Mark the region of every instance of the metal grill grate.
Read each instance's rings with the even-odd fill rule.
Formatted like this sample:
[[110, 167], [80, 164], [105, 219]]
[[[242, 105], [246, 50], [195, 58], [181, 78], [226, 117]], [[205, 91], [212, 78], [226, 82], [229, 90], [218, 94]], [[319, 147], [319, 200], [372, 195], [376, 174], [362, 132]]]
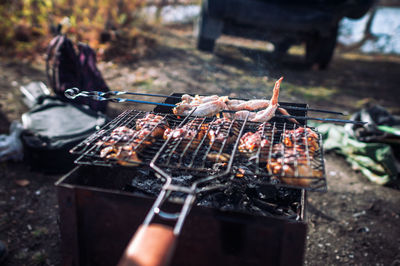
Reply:
[[163, 119], [158, 123], [150, 125], [149, 130], [143, 134], [144, 131], [136, 130], [138, 120], [145, 118], [150, 113], [141, 111], [127, 110], [106, 125], [100, 130], [72, 149], [71, 153], [81, 155], [76, 159], [75, 163], [80, 164], [104, 166], [112, 166], [119, 165], [132, 166], [145, 164], [149, 164], [152, 159], [164, 142], [162, 138], [161, 139], [152, 137], [152, 133], [154, 132], [158, 125], [167, 120], [170, 125], [175, 126], [180, 123], [179, 119], [167, 114], [159, 114]]
[[[250, 136], [259, 134], [258, 138], [259, 142], [250, 149], [245, 149], [243, 141], [240, 142], [236, 156], [233, 165], [234, 180], [239, 182], [241, 178], [249, 182], [260, 184], [278, 184], [290, 187], [301, 187], [316, 190], [326, 191], [326, 183], [322, 144], [322, 136], [313, 129], [306, 127], [302, 127], [295, 124], [279, 123], [265, 123], [261, 124], [247, 122], [247, 131]], [[240, 139], [243, 140], [244, 136]]]
[[[189, 116], [181, 118], [174, 115], [140, 111], [128, 110], [109, 123], [102, 129], [74, 148], [71, 152], [80, 155], [75, 163], [105, 166], [123, 165], [127, 166], [148, 165], [153, 164], [159, 168], [176, 170], [199, 176], [230, 174], [231, 180], [239, 182], [252, 182], [260, 184], [271, 184], [316, 190], [326, 190], [326, 182], [321, 139], [320, 135], [310, 128], [302, 127], [290, 123], [258, 123], [236, 120], [214, 118], [194, 117]], [[246, 142], [247, 136], [250, 140]]]

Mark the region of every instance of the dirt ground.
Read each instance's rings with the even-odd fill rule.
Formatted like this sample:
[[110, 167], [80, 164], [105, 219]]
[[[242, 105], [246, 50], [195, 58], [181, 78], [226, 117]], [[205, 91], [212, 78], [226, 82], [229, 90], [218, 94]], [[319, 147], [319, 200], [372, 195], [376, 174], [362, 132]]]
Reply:
[[[337, 52], [329, 69], [325, 71], [307, 70], [300, 62], [301, 49], [293, 48], [290, 55], [278, 64], [269, 53], [265, 43], [224, 37], [218, 41], [214, 55], [196, 51], [191, 26], [179, 27], [154, 28], [150, 33], [157, 41], [147, 55], [133, 62], [100, 62], [99, 67], [111, 89], [168, 94], [174, 92], [185, 92], [201, 94], [216, 94], [250, 98], [255, 97], [270, 97], [275, 79], [284, 76], [280, 100], [290, 102], [306, 102], [312, 107], [343, 111], [350, 114], [367, 102], [379, 103], [395, 114], [400, 114], [400, 107], [398, 103], [400, 76], [400, 57]], [[308, 232], [305, 265], [400, 265], [400, 192], [398, 188], [375, 185], [359, 173], [352, 170], [342, 157], [328, 153], [326, 157], [326, 170], [328, 181], [328, 193], [308, 193], [308, 205], [307, 214]], [[0, 166], [0, 238], [9, 245], [9, 255], [3, 265], [59, 265], [61, 261], [60, 241], [57, 221], [58, 209], [54, 183], [61, 175], [50, 175], [32, 171], [22, 162], [2, 162]], [[0, 64], [0, 134], [7, 134], [10, 122], [17, 119], [28, 109], [23, 105], [18, 87], [31, 81], [46, 81], [43, 63], [24, 62], [20, 60], [1, 59]], [[152, 106], [111, 104], [110, 116], [116, 115], [125, 108], [151, 110]], [[262, 77], [268, 77], [266, 85]], [[322, 116], [314, 112], [312, 116]]]

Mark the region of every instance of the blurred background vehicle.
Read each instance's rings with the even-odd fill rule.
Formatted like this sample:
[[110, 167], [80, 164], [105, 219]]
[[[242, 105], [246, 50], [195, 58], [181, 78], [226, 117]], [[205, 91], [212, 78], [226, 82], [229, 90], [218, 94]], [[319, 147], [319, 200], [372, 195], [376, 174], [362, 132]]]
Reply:
[[273, 58], [278, 59], [285, 55], [288, 50], [292, 45], [305, 43], [305, 63], [309, 66], [316, 65], [321, 69], [325, 69], [328, 65], [335, 49], [339, 23], [342, 18], [358, 19], [365, 15], [373, 4], [375, 0], [308, 0], [302, 1], [286, 0], [203, 0], [196, 31], [197, 39], [197, 46], [198, 50], [213, 52], [216, 40], [223, 34], [253, 39], [269, 41], [274, 45]]

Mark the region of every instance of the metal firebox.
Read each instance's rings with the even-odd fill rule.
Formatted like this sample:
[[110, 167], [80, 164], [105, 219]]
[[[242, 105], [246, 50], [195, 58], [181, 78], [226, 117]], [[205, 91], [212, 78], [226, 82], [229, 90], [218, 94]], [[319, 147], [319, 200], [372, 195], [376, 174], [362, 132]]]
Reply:
[[[202, 204], [203, 195], [199, 195], [197, 203], [191, 208], [190, 213], [183, 224], [172, 260], [170, 265], [303, 265], [306, 234], [305, 212], [306, 208], [306, 193], [304, 189], [287, 187], [277, 187], [268, 182], [257, 184], [258, 188], [248, 187], [249, 193], [258, 194], [260, 188], [267, 197], [271, 197], [273, 204], [263, 200], [256, 202], [256, 211], [248, 211], [231, 207]], [[59, 203], [63, 261], [63, 265], [116, 265], [121, 257], [132, 236], [141, 224], [151, 208], [162, 186], [157, 183], [156, 173], [145, 164], [138, 164], [133, 167], [124, 167], [118, 164], [113, 164], [108, 167], [98, 166], [103, 164], [103, 160], [95, 161], [91, 152], [88, 165], [85, 165], [85, 156], [77, 160], [84, 164], [79, 166], [56, 182]], [[171, 213], [181, 208], [182, 200], [178, 193], [163, 204], [163, 210]], [[149, 185], [154, 190], [150, 192], [145, 189], [132, 188], [131, 183], [138, 178], [156, 180]], [[168, 108], [159, 105], [153, 112], [158, 113], [170, 113]], [[324, 178], [321, 184], [317, 182], [313, 189], [323, 189], [327, 186]], [[306, 116], [306, 111], [294, 110], [293, 115]], [[317, 164], [316, 168], [324, 170], [322, 153], [321, 149], [321, 164]], [[167, 98], [165, 102], [175, 104], [177, 98]], [[290, 104], [291, 106], [306, 107], [306, 104]], [[299, 120], [300, 124], [305, 125], [307, 120]], [[96, 148], [97, 139], [92, 146], [82, 146]], [[274, 122], [278, 123], [283, 122], [275, 117]], [[232, 162], [235, 157], [232, 152]], [[84, 156], [88, 154], [85, 149]], [[276, 132], [275, 128], [270, 132]]]
[[[154, 198], [131, 192], [121, 191], [121, 187], [131, 178], [139, 173], [132, 169], [95, 167], [91, 166], [79, 166], [56, 183], [60, 210], [60, 227], [62, 242], [63, 265], [116, 265], [132, 236], [153, 204]], [[171, 265], [302, 265], [304, 253], [306, 235], [305, 210], [305, 190], [297, 190], [300, 214], [298, 220], [292, 220], [277, 216], [265, 217], [231, 211], [227, 211], [197, 206], [193, 207], [183, 226]], [[165, 206], [166, 209], [174, 209], [179, 205], [169, 201]]]

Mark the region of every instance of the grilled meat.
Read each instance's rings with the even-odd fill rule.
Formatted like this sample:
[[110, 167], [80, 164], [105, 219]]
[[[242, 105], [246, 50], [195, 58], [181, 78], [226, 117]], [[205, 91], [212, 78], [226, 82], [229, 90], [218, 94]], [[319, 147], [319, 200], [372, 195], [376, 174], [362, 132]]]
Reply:
[[237, 136], [239, 132], [239, 126], [237, 122], [233, 122], [233, 125], [231, 120], [225, 118], [221, 118], [216, 120], [209, 124], [209, 126], [208, 137], [210, 141], [210, 145], [211, 145], [215, 142], [219, 143], [223, 143], [225, 140], [227, 144], [229, 144], [233, 143]]
[[158, 138], [162, 138], [164, 134], [165, 130], [169, 128], [168, 122], [162, 116], [149, 113], [143, 118], [137, 120], [136, 123], [136, 130], [141, 131], [139, 130], [145, 131], [140, 135], [145, 135], [146, 131], [150, 132], [150, 136], [153, 137]]
[[220, 98], [218, 95], [202, 96], [197, 95], [193, 97], [187, 94], [183, 94], [185, 95], [182, 95], [182, 103], [187, 103], [196, 106], [209, 102], [217, 100]]
[[292, 130], [286, 130], [283, 134], [283, 143], [284, 143], [286, 147], [293, 148], [296, 146], [296, 149], [300, 152], [306, 152], [308, 149], [308, 153], [312, 156], [319, 148], [319, 143], [318, 145], [319, 138], [318, 134], [310, 128], [299, 127], [299, 128]]
[[[322, 177], [323, 174], [321, 170], [313, 168], [312, 163], [306, 155], [293, 150], [289, 149], [279, 156], [273, 155], [271, 161], [267, 165], [268, 171], [280, 180], [286, 184], [305, 187], [309, 186], [313, 180], [309, 177], [315, 178], [316, 177]], [[278, 151], [281, 147], [277, 147]]]
[[273, 90], [273, 94], [270, 103], [266, 109], [261, 111], [257, 112], [255, 117], [250, 120], [250, 121], [259, 122], [266, 122], [270, 120], [275, 114], [275, 112], [278, 107], [278, 101], [280, 85], [283, 79], [283, 77], [282, 77], [277, 81], [276, 82]]
[[133, 145], [128, 145], [118, 146], [112, 145], [114, 146], [108, 146], [102, 149], [100, 153], [100, 157], [108, 159], [113, 159], [117, 160], [119, 164], [127, 166], [132, 165], [137, 165], [137, 164], [142, 162], [142, 161], [138, 156], [137, 152], [134, 150]]
[[183, 149], [188, 145], [191, 145], [187, 148], [190, 150], [196, 149], [205, 135], [207, 130], [208, 124], [204, 123], [204, 119], [195, 119], [180, 127], [173, 129], [167, 129], [164, 133], [164, 139], [171, 139], [172, 143], [180, 142], [179, 146]]
[[97, 146], [103, 146], [101, 145], [107, 146], [114, 145], [118, 145], [121, 143], [125, 143], [129, 141], [130, 139], [134, 138], [136, 131], [132, 129], [125, 126], [121, 126], [116, 128], [111, 132], [109, 136], [104, 136], [101, 140], [96, 143]]
[[229, 161], [230, 157], [230, 155], [226, 153], [223, 153], [211, 152], [207, 154], [207, 159], [212, 162], [217, 163], [227, 163]]
[[[184, 115], [186, 116], [190, 114], [194, 116], [213, 116], [218, 114], [224, 110], [227, 110], [226, 104], [222, 98], [219, 98], [219, 99], [199, 104], [191, 104], [185, 103], [177, 104], [177, 106], [173, 109], [173, 113], [176, 115]], [[191, 114], [192, 110], [194, 112]]]
[[259, 99], [254, 99], [252, 100], [247, 100], [249, 101], [243, 100], [228, 100], [226, 104], [227, 104], [228, 110], [234, 111], [249, 110], [251, 111], [261, 109], [267, 108], [269, 106], [270, 102], [269, 100]]
[[261, 131], [258, 131], [254, 133], [252, 132], [248, 132], [246, 133], [241, 137], [238, 149], [241, 154], [245, 156], [250, 158], [250, 160], [258, 158], [259, 163], [267, 161], [269, 152], [269, 147], [271, 142], [264, 136], [263, 135]]
[[[252, 121], [254, 118], [256, 114], [255, 112], [251, 112], [246, 110], [241, 110], [243, 111], [238, 111], [234, 113], [232, 119], [241, 120], [245, 120], [247, 118], [248, 121]], [[227, 117], [226, 115], [225, 117]]]
[[[181, 102], [177, 103], [175, 108], [173, 108], [173, 113], [177, 115], [189, 115], [194, 108], [196, 108], [192, 115], [197, 116], [213, 116], [218, 114], [223, 111], [237, 111], [233, 115], [225, 112], [223, 117], [230, 119], [244, 120], [248, 116], [248, 121], [261, 122], [265, 122], [270, 120], [275, 114], [276, 110], [285, 115], [290, 115], [285, 109], [279, 108], [278, 101], [280, 85], [284, 77], [281, 77], [275, 84], [271, 100], [255, 99], [246, 101], [242, 100], [231, 100], [226, 96], [220, 97], [216, 95], [206, 96], [197, 96], [193, 97], [187, 94], [183, 94]], [[291, 121], [298, 124], [296, 120], [292, 118], [288, 118]], [[248, 111], [253, 111], [263, 109], [255, 113]]]
[[318, 134], [309, 128], [300, 127], [293, 130], [286, 130], [282, 136], [282, 143], [275, 144], [272, 148], [271, 158], [267, 164], [267, 170], [272, 174], [278, 177], [278, 179], [286, 184], [305, 187], [309, 186], [312, 182], [312, 178], [318, 178], [323, 176], [322, 170], [314, 168], [312, 164], [313, 162], [313, 157], [315, 153], [319, 148], [318, 141]]
[[255, 132], [248, 132], [243, 135], [240, 140], [238, 149], [242, 152], [251, 152], [256, 151], [260, 147], [263, 149], [269, 147], [271, 143], [271, 137], [273, 132], [272, 131], [273, 129], [269, 123], [264, 123], [259, 125], [257, 131]]
[[156, 138], [161, 138], [164, 134], [165, 130], [169, 129], [167, 121], [161, 116], [152, 114], [148, 114], [143, 118], [136, 120], [136, 130], [123, 126], [115, 128], [106, 139], [97, 143], [97, 145], [104, 147], [100, 151], [100, 158], [113, 159], [117, 160], [120, 165], [135, 165], [143, 161], [138, 157], [138, 153], [148, 146], [155, 142]]
[[252, 132], [248, 132], [246, 133], [241, 137], [238, 149], [241, 152], [251, 152], [255, 151], [260, 147], [262, 140], [262, 134], [258, 131], [254, 133]]

